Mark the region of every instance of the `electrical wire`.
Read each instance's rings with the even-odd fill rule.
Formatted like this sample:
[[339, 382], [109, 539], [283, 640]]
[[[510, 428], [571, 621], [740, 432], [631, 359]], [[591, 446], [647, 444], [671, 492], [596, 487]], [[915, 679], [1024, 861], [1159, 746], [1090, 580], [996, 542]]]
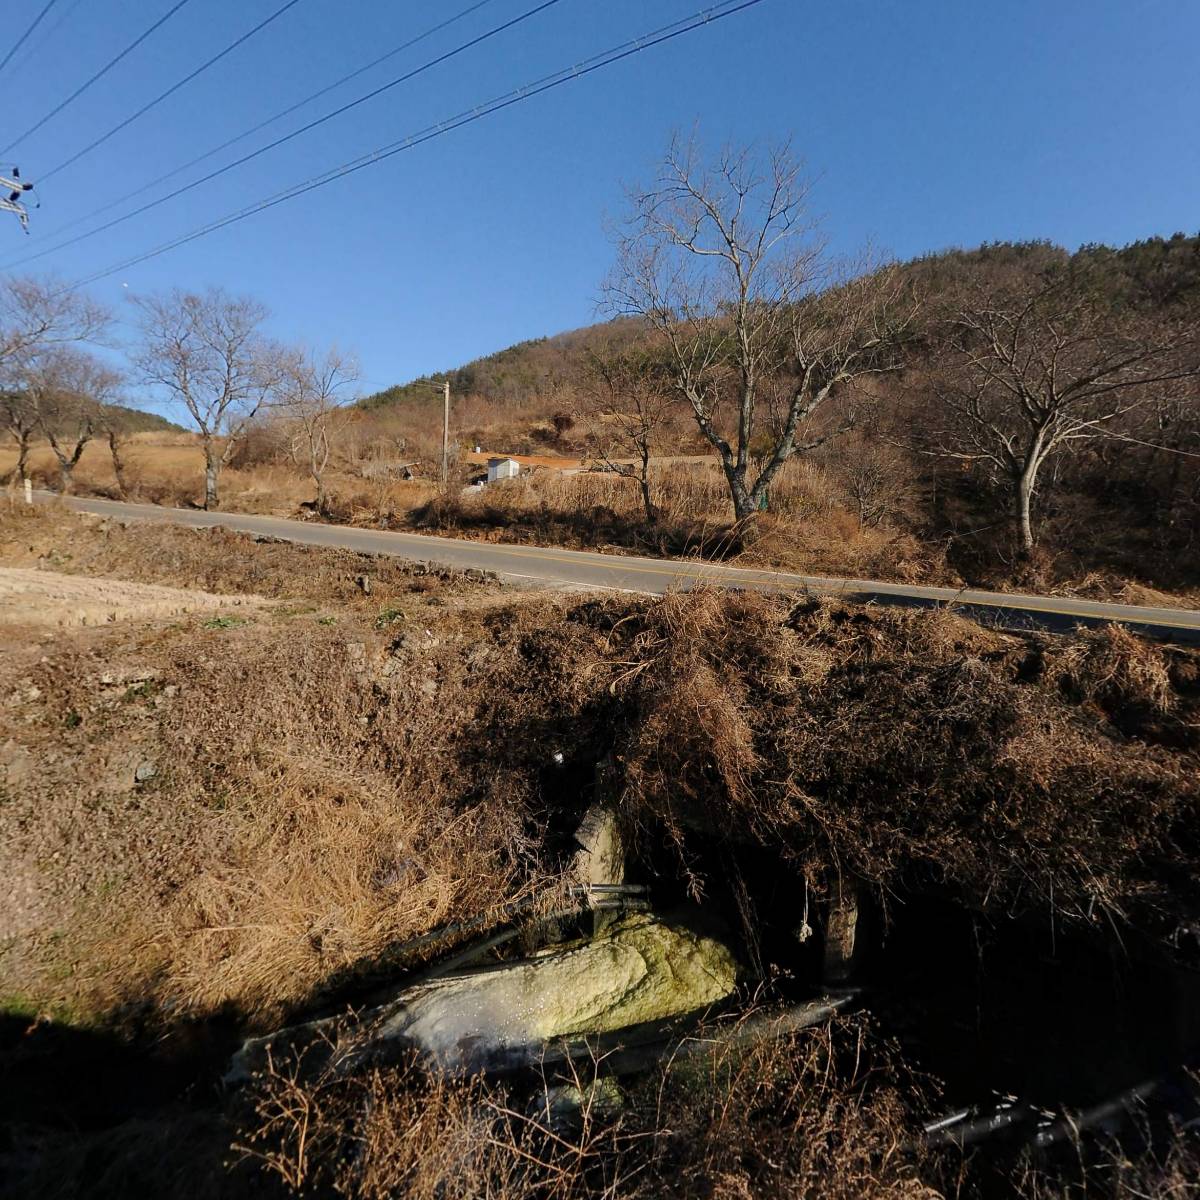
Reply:
[[177, 0], [173, 7], [80, 86], [64, 100], [0, 151], [0, 156], [7, 155], [11, 149], [42, 127], [77, 99], [94, 84], [117, 65], [185, 5], [190, 0]]
[[58, 294], [73, 291], [153, 258], [303, 194], [307, 194], [336, 180], [388, 159], [400, 153], [557, 87], [585, 76], [699, 28], [756, 6], [764, 0], [725, 1], [660, 28], [477, 106], [315, 177], [302, 182], [145, 252], [98, 271], [62, 289]]
[[12, 65], [13, 72], [20, 72], [39, 51], [45, 45], [52, 40], [58, 31], [74, 14], [84, 0], [72, 0], [68, 7], [60, 12], [55, 22], [42, 32], [40, 36], [27, 46], [24, 52], [15, 59]]
[[144, 193], [284, 118], [299, 109], [468, 16], [495, 0], [477, 0], [473, 4], [444, 20], [373, 60], [312, 93], [253, 126], [201, 154], [80, 217], [66, 223], [47, 236], [56, 237]]
[[5, 265], [6, 270], [31, 262], [95, 236], [191, 191], [354, 108], [513, 27], [561, 2], [561, 0], [543, 0], [539, 4], [359, 97], [252, 151], [200, 177], [101, 225], [67, 240]]
[[20, 36], [15, 44], [8, 52], [0, 63], [0, 72], [4, 69], [25, 42], [33, 33], [57, 0], [47, 0], [47, 2], [24, 33]]
[[39, 183], [42, 184], [62, 170], [71, 165], [107, 141], [199, 76], [295, 6], [301, 0], [288, 0], [283, 5], [170, 87], [83, 148], [50, 170], [39, 174]]

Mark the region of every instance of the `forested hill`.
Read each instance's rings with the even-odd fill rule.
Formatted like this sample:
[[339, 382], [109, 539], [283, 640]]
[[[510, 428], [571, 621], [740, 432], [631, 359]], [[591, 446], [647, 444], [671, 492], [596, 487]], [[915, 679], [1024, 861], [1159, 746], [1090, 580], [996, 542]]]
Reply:
[[[1061, 271], [1087, 272], [1093, 287], [1115, 307], [1133, 307], [1148, 311], [1186, 305], [1200, 309], [1200, 235], [1176, 234], [1168, 238], [1151, 238], [1119, 248], [1096, 244], [1085, 245], [1073, 254], [1047, 241], [990, 243], [973, 250], [954, 249], [924, 256], [905, 265], [905, 270], [921, 281], [928, 300], [936, 300], [939, 290], [966, 279], [983, 285], [1013, 270], [1048, 275]], [[430, 399], [429, 382], [450, 378], [453, 393], [501, 402], [566, 401], [582, 377], [589, 349], [632, 338], [637, 330], [634, 322], [620, 319], [546, 337], [525, 341], [457, 367], [374, 393], [360, 401], [363, 408], [382, 409], [403, 401]]]
[[146, 432], [184, 432], [181, 426], [158, 414], [115, 404], [105, 406], [106, 419], [120, 432], [130, 434]]
[[551, 336], [528, 340], [446, 371], [435, 372], [404, 384], [395, 385], [364, 398], [359, 404], [366, 409], [381, 409], [403, 401], [428, 399], [431, 394], [429, 384], [449, 378], [454, 395], [476, 395], [486, 400], [518, 402], [537, 396], [551, 396], [571, 387], [580, 379], [588, 351], [612, 340], [628, 340], [635, 336], [637, 327], [634, 321], [619, 319]]

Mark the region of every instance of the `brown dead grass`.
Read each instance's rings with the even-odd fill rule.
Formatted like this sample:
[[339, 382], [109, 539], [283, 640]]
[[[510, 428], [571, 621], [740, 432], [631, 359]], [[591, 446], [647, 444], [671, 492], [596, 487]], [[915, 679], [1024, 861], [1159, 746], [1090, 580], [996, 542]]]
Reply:
[[[387, 947], [446, 922], [490, 911], [550, 879], [525, 826], [549, 752], [536, 736], [515, 740], [510, 761], [476, 773], [479, 748], [456, 713], [471, 714], [470, 694], [485, 687], [488, 676], [477, 653], [482, 631], [475, 616], [435, 639], [424, 632], [426, 596], [418, 594], [406, 618], [392, 606], [384, 631], [361, 619], [322, 627], [311, 613], [276, 617], [229, 630], [184, 623], [122, 639], [116, 630], [62, 640], [2, 672], [27, 755], [52, 765], [5, 807], [6, 852], [18, 854], [44, 901], [29, 940], [50, 953], [43, 970], [7, 982], [90, 1013], [132, 1006], [142, 1014], [205, 1015], [228, 1009], [247, 1021], [270, 1022], [345, 970], [369, 963]], [[513, 732], [529, 721], [553, 724], [562, 693], [543, 689], [495, 718]], [[97, 664], [112, 678], [149, 678], [144, 684], [103, 687]], [[138, 785], [133, 768], [144, 760], [156, 765], [153, 779]], [[59, 971], [64, 955], [87, 966], [63, 980]]]
[[[720, 872], [744, 844], [760, 847], [822, 889], [847, 872], [887, 895], [935, 890], [997, 917], [1027, 911], [1092, 925], [1132, 923], [1188, 957], [1180, 929], [1200, 912], [1196, 737], [1200, 657], [1116, 633], [1024, 640], [987, 631], [954, 616], [703, 591], [654, 601], [521, 598], [452, 575], [434, 586], [401, 564], [231, 535], [83, 520], [53, 511], [0, 514], [0, 561], [55, 564], [55, 569], [269, 595], [289, 602], [240, 626], [212, 628], [193, 618], [57, 634], [52, 641], [10, 643], [1, 659], [0, 864], [20, 918], [0, 960], [6, 994], [22, 993], [22, 1010], [70, 1012], [76, 1022], [175, 1035], [189, 1020], [227, 1013], [244, 1029], [274, 1022], [324, 996], [333, 981], [370, 973], [400, 941], [554, 883], [563, 851], [553, 832], [569, 829], [591, 797], [589, 765], [613, 753], [625, 816], [665, 889], [673, 877], [709, 895], [734, 885]], [[524, 1196], [913, 1196], [954, 1190], [897, 1152], [914, 1116], [884, 1075], [859, 1074], [839, 1048], [812, 1036], [791, 1041], [780, 1059], [731, 1054], [715, 1075], [655, 1081], [618, 1120], [565, 1140], [533, 1123], [515, 1095], [478, 1084], [456, 1089], [399, 1072], [340, 1083], [312, 1098], [295, 1079], [240, 1134], [280, 1180], [299, 1163], [314, 1193]], [[188, 1194], [178, 1172], [158, 1177], [146, 1153], [187, 1143], [188, 1115], [180, 1127], [124, 1128], [107, 1142], [46, 1142], [65, 1179], [163, 1180], [157, 1194]], [[222, 1126], [211, 1121], [195, 1133], [209, 1167], [195, 1167], [195, 1188], [235, 1185], [214, 1160]], [[310, 1123], [303, 1154], [288, 1123], [297, 1113]], [[152, 778], [135, 781], [139, 762], [155, 764]], [[370, 597], [354, 581], [364, 572], [375, 581]], [[556, 750], [575, 774], [555, 775]]]
[[[258, 538], [219, 527], [207, 529], [118, 521], [72, 513], [53, 506], [0, 505], [0, 563], [16, 567], [37, 567], [61, 572], [191, 588], [221, 594], [253, 594], [270, 598], [324, 604], [366, 615], [377, 613], [393, 601], [427, 589], [432, 577], [439, 592], [459, 599], [480, 591], [474, 574], [384, 557]], [[369, 594], [358, 581], [364, 575], [370, 578]]]
[[1172, 680], [1169, 657], [1159, 648], [1117, 625], [1110, 625], [1096, 632], [1082, 633], [1059, 653], [1053, 656], [1053, 669], [1060, 684], [1082, 699], [1095, 703], [1111, 714], [1126, 713], [1166, 715], [1175, 708], [1178, 700]]
[[[711, 592], [670, 597], [614, 626], [607, 670], [628, 722], [618, 752], [624, 762], [628, 819], [642, 830], [660, 828], [680, 850], [681, 871], [691, 874], [689, 844], [719, 831], [736, 832], [789, 858], [819, 891], [840, 871], [875, 883], [883, 899], [892, 888], [937, 885], [982, 908], [1043, 910], [1090, 923], [1132, 918], [1156, 924], [1166, 937], [1200, 901], [1194, 884], [1200, 804], [1196, 724], [1200, 698], [1184, 663], [1194, 668], [1196, 655], [1152, 646], [1121, 632], [1031, 645], [981, 628], [947, 613], [855, 609], [832, 602], [794, 606], [778, 599]], [[1067, 676], [1081, 684], [1077, 694], [1060, 685]]]
[[[397, 941], [501, 903], [555, 876], [543, 833], [587, 804], [587, 788], [557, 796], [545, 771], [555, 750], [583, 766], [613, 752], [621, 769], [623, 811], [649, 861], [664, 844], [693, 895], [726, 886], [711, 857], [714, 838], [767, 848], [820, 894], [842, 872], [872, 884], [880, 894], [937, 887], [982, 910], [1047, 912], [1089, 924], [1131, 920], [1169, 940], [1200, 911], [1197, 765], [1198, 655], [1149, 645], [1122, 631], [1031, 642], [987, 631], [955, 616], [702, 591], [651, 602], [520, 600], [452, 576], [434, 590], [402, 564], [215, 532], [97, 523], [48, 512], [0, 520], [0, 558], [40, 559], [71, 571], [186, 581], [214, 592], [255, 592], [293, 602], [236, 629], [192, 624], [73, 636], [9, 656], [0, 684], [15, 730], [3, 758], [38, 787], [5, 812], [25, 837], [13, 878], [60, 881], [61, 902], [84, 911], [107, 945], [90, 945], [90, 970], [55, 993], [95, 1009], [139, 993], [173, 1012], [233, 1009], [261, 1021], [314, 993], [331, 977], [374, 961]], [[152, 783], [134, 786], [134, 768], [145, 759], [159, 766]], [[365, 570], [375, 582], [369, 597], [354, 581]]]
[[[200, 616], [58, 635], [53, 643], [14, 642], [0, 664], [10, 738], [0, 740], [4, 865], [23, 912], [10, 914], [24, 934], [16, 957], [6, 959], [4, 988], [92, 1014], [137, 999], [137, 1007], [203, 1013], [231, 1005], [246, 1015], [271, 1012], [305, 997], [318, 983], [414, 933], [500, 905], [542, 875], [523, 825], [525, 807], [549, 752], [535, 736], [516, 746], [510, 770], [476, 774], [480, 748], [446, 712], [472, 713], [466, 694], [485, 687], [491, 652], [482, 622], [504, 593], [454, 574], [440, 580], [406, 565], [214, 532], [202, 535], [165, 527], [105, 525], [50, 511], [0, 520], [0, 558], [56, 562], [74, 571], [126, 577], [190, 579], [220, 593], [256, 589], [293, 603], [264, 614], [217, 624]], [[561, 694], [541, 689], [497, 721], [533, 719]], [[156, 767], [152, 778], [139, 784], [134, 771], [143, 761]], [[373, 581], [370, 597], [354, 581], [365, 572]]]
[[[718, 1200], [801, 1197], [817, 1200], [922, 1200], [942, 1194], [921, 1180], [916, 1157], [900, 1150], [913, 1131], [912, 1112], [881, 1068], [889, 1055], [854, 1021], [836, 1029], [792, 1036], [746, 1048], [723, 1042], [715, 1029], [711, 1056], [685, 1065], [668, 1063], [632, 1085], [617, 1117], [586, 1100], [574, 1127], [549, 1124], [534, 1095], [477, 1079], [459, 1084], [431, 1078], [411, 1065], [353, 1080], [301, 1082], [293, 1064], [274, 1070], [259, 1081], [256, 1114], [243, 1149], [269, 1173], [297, 1191], [330, 1191], [371, 1200], [400, 1195], [417, 1198], [493, 1196], [500, 1200], [579, 1200], [600, 1195], [615, 1200], [705, 1196]], [[586, 1089], [591, 1073], [566, 1077]]]
[[[88, 444], [74, 473], [73, 488], [78, 493], [177, 507], [198, 507], [204, 497], [204, 459], [198, 438], [183, 434], [137, 434], [124, 449], [128, 493], [121, 497], [107, 445], [97, 440]], [[221, 505], [231, 511], [294, 517], [314, 498], [313, 482], [287, 462], [227, 467], [220, 476]], [[394, 480], [369, 481], [348, 470], [330, 469], [327, 482], [330, 493], [330, 515], [341, 522], [374, 524], [395, 520], [427, 501], [439, 490], [435, 486]], [[48, 446], [36, 445], [30, 454], [29, 467], [35, 486], [58, 490], [60, 480], [56, 461]], [[0, 445], [0, 480], [7, 477], [15, 498], [15, 451]]]

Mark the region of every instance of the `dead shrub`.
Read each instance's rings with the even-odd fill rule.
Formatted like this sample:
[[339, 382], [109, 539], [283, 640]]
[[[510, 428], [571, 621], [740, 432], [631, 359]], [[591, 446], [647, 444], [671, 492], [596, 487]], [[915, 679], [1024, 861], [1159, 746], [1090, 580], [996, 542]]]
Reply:
[[563, 1081], [582, 1097], [574, 1120], [549, 1120], [541, 1086], [520, 1082], [452, 1081], [426, 1074], [413, 1062], [350, 1081], [326, 1075], [307, 1081], [295, 1061], [275, 1065], [259, 1078], [241, 1147], [270, 1173], [293, 1187], [381, 1200], [397, 1194], [416, 1198], [492, 1196], [506, 1200], [582, 1200], [599, 1196], [620, 1200], [705, 1196], [720, 1200], [784, 1197], [812, 1200], [917, 1199], [939, 1195], [919, 1178], [917, 1156], [904, 1152], [914, 1130], [913, 1108], [900, 1097], [887, 1049], [873, 1042], [859, 1022], [742, 1047], [724, 1039], [720, 1028], [699, 1035], [713, 1040], [710, 1054], [684, 1062], [667, 1061], [631, 1085], [616, 1112], [593, 1098], [591, 1066], [567, 1073]]
[[1177, 1129], [1165, 1144], [1152, 1144], [1134, 1157], [1117, 1144], [1109, 1144], [1067, 1166], [1051, 1166], [1035, 1160], [1026, 1160], [1011, 1171], [1012, 1190], [1023, 1200], [1083, 1200], [1094, 1197], [1098, 1200], [1186, 1200], [1200, 1192], [1200, 1139], [1194, 1130]]
[[1164, 650], [1120, 625], [1110, 624], [1097, 631], [1082, 631], [1056, 653], [1051, 653], [1052, 670], [1059, 684], [1070, 694], [1114, 712], [1130, 707], [1159, 716], [1172, 712], [1176, 699], [1170, 671], [1170, 658]]
[[[616, 749], [625, 771], [626, 816], [643, 830], [661, 828], [678, 850], [681, 868], [694, 892], [702, 886], [693, 867], [698, 847], [715, 835], [771, 847], [821, 891], [833, 872], [845, 871], [876, 884], [883, 899], [892, 888], [945, 888], [981, 909], [1053, 911], [1086, 922], [1132, 917], [1135, 910], [1167, 937], [1197, 902], [1194, 829], [1200, 803], [1194, 760], [1142, 740], [1117, 738], [1104, 718], [1066, 703], [1052, 679], [1026, 677], [1024, 644], [945, 613], [854, 609], [832, 602], [796, 605], [774, 598], [698, 592], [669, 598], [615, 625], [607, 671], [624, 713]], [[1103, 676], [1163, 707], [1161, 652], [1123, 634]]]
[[[752, 594], [733, 596], [707, 590], [668, 597], [655, 611], [655, 619], [632, 636], [621, 653], [631, 658], [611, 665], [616, 674], [610, 687], [626, 691], [634, 707], [628, 740], [621, 747], [626, 789], [623, 802], [632, 823], [643, 828], [649, 824], [664, 830], [685, 863], [688, 829], [732, 827], [765, 842], [794, 820], [788, 801], [761, 796], [754, 784], [763, 767], [750, 710], [752, 681], [767, 688], [791, 691], [790, 638], [754, 639], [758, 615], [772, 603]], [[692, 874], [689, 888], [698, 896], [703, 882]]]

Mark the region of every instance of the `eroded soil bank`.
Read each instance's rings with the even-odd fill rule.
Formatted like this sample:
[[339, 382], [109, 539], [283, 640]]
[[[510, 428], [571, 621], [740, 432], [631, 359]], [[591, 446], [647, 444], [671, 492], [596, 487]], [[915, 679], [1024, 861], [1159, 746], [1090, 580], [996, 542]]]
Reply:
[[[513, 593], [490, 582], [230, 535], [99, 523], [51, 513], [0, 517], [0, 563], [276, 600], [226, 618], [197, 613], [64, 631], [7, 625], [0, 668], [2, 804], [5, 1176], [17, 1194], [659, 1196], [1068, 1195], [1086, 1167], [1092, 1194], [1162, 1195], [1199, 1177], [1183, 1089], [1125, 1129], [1119, 1153], [1099, 1135], [1030, 1158], [1024, 1135], [970, 1149], [926, 1149], [921, 1126], [963, 1106], [986, 1113], [1006, 1095], [1052, 1111], [1092, 1106], [1122, 1089], [1186, 1066], [1195, 1050], [1200, 917], [1197, 759], [1200, 659], [1113, 630], [1072, 638], [1020, 639], [985, 631], [953, 617], [710, 593], [652, 601]], [[467, 947], [562, 908], [584, 815], [600, 800], [614, 813], [626, 851], [625, 873], [652, 908], [722, 932], [739, 964], [735, 990], [702, 1015], [713, 1052], [654, 1062], [620, 1080], [620, 1095], [592, 1087], [593, 1063], [569, 1068], [576, 1096], [551, 1120], [542, 1074], [444, 1076], [409, 1058], [330, 1076], [278, 1062], [247, 1089], [219, 1085], [241, 1039], [364, 1004]], [[758, 1041], [729, 1036], [746, 1014], [801, 1002], [854, 986], [857, 1012]], [[587, 920], [507, 940], [473, 967], [500, 966], [591, 930]], [[857, 897], [854, 953], [832, 973], [828, 951], [839, 895]]]

